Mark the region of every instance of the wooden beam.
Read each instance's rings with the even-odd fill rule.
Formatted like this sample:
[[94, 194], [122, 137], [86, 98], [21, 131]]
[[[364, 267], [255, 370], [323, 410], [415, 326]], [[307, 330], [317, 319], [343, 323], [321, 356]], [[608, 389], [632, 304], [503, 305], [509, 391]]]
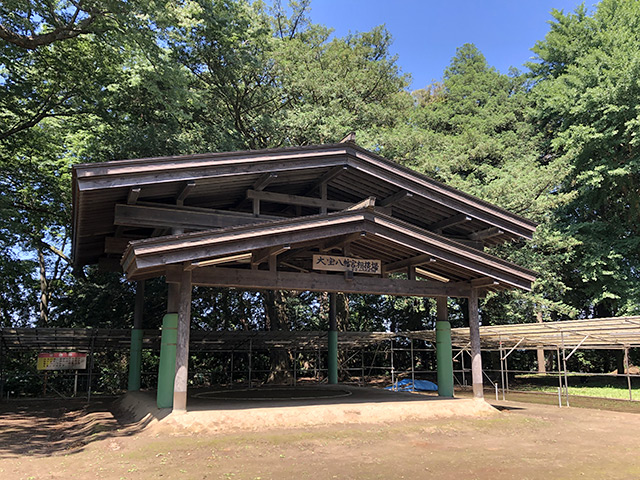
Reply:
[[500, 285], [498, 281], [492, 278], [488, 277], [481, 277], [470, 281], [472, 288], [482, 288]]
[[196, 182], [194, 181], [190, 181], [185, 184], [179, 193], [176, 199], [176, 204], [179, 206], [183, 206], [184, 202], [184, 201], [191, 192], [195, 187], [196, 186]]
[[405, 199], [405, 198], [409, 198], [413, 197], [413, 194], [406, 190], [401, 190], [396, 193], [389, 196], [380, 201], [379, 204], [382, 207], [386, 207], [391, 206]]
[[332, 200], [325, 200], [312, 197], [301, 196], [262, 191], [248, 190], [246, 194], [247, 199], [264, 201], [288, 205], [296, 205], [319, 208], [325, 207], [332, 210], [344, 210], [353, 205], [352, 203]]
[[496, 227], [492, 227], [487, 229], [475, 232], [469, 235], [469, 240], [480, 241], [485, 240], [492, 237], [498, 236], [504, 234], [504, 231]]
[[290, 245], [286, 244], [285, 245], [260, 249], [253, 252], [251, 262], [253, 264], [260, 264], [268, 260], [270, 256], [274, 255], [276, 256], [282, 253], [291, 249]]
[[261, 191], [263, 190], [278, 177], [278, 173], [265, 173], [259, 177], [257, 181], [253, 184], [252, 189], [256, 191]]
[[484, 249], [484, 242], [477, 240], [470, 240], [467, 238], [451, 237], [453, 236], [443, 235], [447, 239], [460, 243], [468, 247], [478, 250], [483, 251]]
[[390, 273], [402, 270], [413, 266], [422, 265], [431, 262], [436, 262], [430, 255], [418, 255], [413, 257], [391, 263], [385, 265], [384, 264], [382, 268], [384, 273]]
[[468, 300], [469, 320], [469, 333], [471, 346], [472, 368], [472, 384], [474, 397], [478, 399], [483, 399], [483, 379], [481, 353], [481, 346], [479, 328], [479, 320], [478, 293], [476, 289], [471, 289], [471, 295]]
[[458, 214], [432, 224], [427, 228], [432, 231], [441, 231], [448, 228], [473, 220], [472, 217], [465, 214]]
[[330, 240], [325, 242], [320, 249], [321, 252], [328, 252], [334, 249], [342, 248], [346, 245], [358, 240], [367, 235], [363, 232], [361, 233], [356, 233], [343, 236]]
[[420, 276], [424, 277], [441, 282], [446, 283], [450, 282], [450, 279], [446, 277], [424, 269], [416, 266], [415, 270], [416, 274], [420, 275]]
[[398, 244], [403, 250], [412, 249], [417, 254], [429, 255], [441, 262], [458, 277], [471, 279], [480, 276], [493, 277], [503, 285], [529, 290], [535, 278], [534, 272], [487, 254], [464, 246], [396, 219], [364, 210], [348, 212], [339, 212], [326, 216], [299, 217], [286, 222], [274, 222], [235, 228], [231, 230], [209, 231], [142, 242], [132, 242], [125, 253], [124, 261], [125, 269], [130, 277], [158, 266], [234, 254], [289, 243], [294, 249], [306, 245], [319, 247], [326, 241], [363, 232], [391, 245]]
[[272, 289], [306, 291], [357, 293], [387, 295], [431, 297], [445, 296], [458, 297], [466, 297], [470, 295], [471, 289], [458, 285], [451, 287], [445, 284], [432, 284], [428, 282], [392, 279], [387, 279], [354, 275], [353, 280], [347, 281], [343, 274], [328, 274], [285, 272], [280, 271], [276, 272], [215, 267], [209, 267], [193, 270], [192, 275], [193, 285], [216, 287], [232, 287], [250, 290]]
[[329, 182], [343, 173], [347, 171], [348, 167], [345, 165], [339, 165], [332, 168], [312, 184], [307, 191], [307, 195], [309, 195], [322, 185], [328, 184]]
[[226, 212], [220, 212], [213, 210], [209, 212], [198, 210], [177, 209], [171, 206], [155, 207], [144, 205], [121, 205], [115, 205], [115, 215], [114, 224], [135, 227], [158, 228], [183, 228], [197, 230], [252, 224], [268, 221], [268, 218], [264, 218]]
[[356, 133], [353, 131], [349, 133], [338, 143], [346, 143], [350, 142], [351, 143], [355, 143], [356, 139]]
[[376, 197], [372, 196], [369, 197], [345, 209], [345, 211], [359, 210], [364, 209], [372, 209], [375, 207], [376, 201]]
[[129, 191], [127, 199], [127, 204], [132, 205], [136, 204], [136, 203], [141, 192], [141, 188], [139, 187], [135, 187], [137, 188], [131, 188]]
[[182, 271], [179, 293], [178, 319], [176, 345], [175, 368], [173, 403], [173, 411], [186, 412], [187, 406], [188, 369], [189, 355], [189, 347], [191, 316], [192, 291], [191, 272], [187, 271]]

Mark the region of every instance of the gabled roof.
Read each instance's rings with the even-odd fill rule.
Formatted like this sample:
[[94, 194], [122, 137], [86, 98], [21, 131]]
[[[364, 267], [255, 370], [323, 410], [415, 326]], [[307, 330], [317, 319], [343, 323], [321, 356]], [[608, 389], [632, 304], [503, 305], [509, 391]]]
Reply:
[[[262, 275], [254, 270], [261, 264], [265, 264], [270, 252], [286, 253], [286, 261], [279, 259], [278, 270], [285, 272], [311, 271], [312, 254], [329, 253], [334, 245], [338, 250], [348, 243], [350, 254], [358, 258], [382, 260], [382, 271], [391, 272], [417, 266], [428, 277], [441, 279], [435, 284], [449, 283], [458, 287], [460, 291], [456, 293], [453, 288], [447, 293], [451, 296], [465, 296], [463, 292], [473, 285], [496, 290], [513, 287], [529, 290], [536, 274], [529, 270], [384, 214], [367, 208], [245, 226], [153, 238], [131, 242], [122, 258], [123, 268], [130, 280], [166, 274], [169, 264], [194, 269], [212, 259], [224, 259], [236, 269], [246, 269], [246, 274], [234, 283], [230, 269], [213, 271], [224, 275], [217, 284], [210, 280], [201, 282], [194, 280], [195, 284], [238, 286], [260, 286], [253, 277]], [[358, 282], [366, 281], [358, 276], [351, 285], [342, 285], [337, 291], [360, 291], [370, 293], [378, 293], [374, 280], [369, 282], [370, 287], [360, 289]], [[301, 278], [293, 277], [290, 283], [277, 285], [284, 289], [311, 289], [308, 283], [295, 285]], [[251, 254], [253, 259], [262, 258], [252, 270], [249, 257], [244, 264], [239, 263], [237, 255], [242, 253]], [[324, 275], [325, 282], [316, 281], [323, 291], [332, 288], [328, 276], [333, 276], [336, 282], [341, 275]], [[263, 256], [255, 252], [266, 252]]]
[[[317, 146], [141, 159], [77, 165], [73, 167], [73, 258], [76, 265], [95, 263], [106, 257], [119, 258], [128, 241], [166, 233], [168, 220], [185, 223], [182, 227], [189, 230], [226, 227], [230, 225], [317, 214], [320, 208], [338, 210], [369, 197], [376, 197], [377, 207], [399, 220], [462, 241], [491, 245], [519, 238], [531, 238], [535, 230], [535, 223], [445, 185], [381, 157], [352, 143]], [[262, 206], [257, 218], [252, 212], [257, 201]], [[325, 201], [320, 200], [322, 189], [326, 189]]]

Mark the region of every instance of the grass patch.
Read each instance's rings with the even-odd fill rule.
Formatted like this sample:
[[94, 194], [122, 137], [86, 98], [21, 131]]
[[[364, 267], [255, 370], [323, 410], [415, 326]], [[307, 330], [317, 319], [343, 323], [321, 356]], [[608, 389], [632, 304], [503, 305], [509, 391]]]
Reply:
[[[608, 386], [585, 386], [581, 387], [573, 386], [569, 386], [569, 396], [581, 396], [599, 398], [627, 400], [629, 399], [629, 390], [618, 387]], [[557, 386], [533, 385], [521, 384], [514, 388], [517, 390], [541, 392], [546, 393], [557, 393]], [[640, 401], [640, 391], [636, 389], [632, 389], [632, 396], [633, 400]]]
[[[567, 378], [569, 385], [569, 396], [579, 396], [610, 399], [629, 400], [629, 392], [626, 378], [622, 377], [604, 376], [588, 376], [577, 374], [569, 374]], [[558, 386], [558, 380], [557, 376], [551, 375], [529, 374], [520, 374], [515, 377], [513, 383], [509, 386], [514, 390], [548, 393], [557, 393]], [[633, 400], [640, 401], [640, 386], [636, 378], [632, 378], [632, 396]]]

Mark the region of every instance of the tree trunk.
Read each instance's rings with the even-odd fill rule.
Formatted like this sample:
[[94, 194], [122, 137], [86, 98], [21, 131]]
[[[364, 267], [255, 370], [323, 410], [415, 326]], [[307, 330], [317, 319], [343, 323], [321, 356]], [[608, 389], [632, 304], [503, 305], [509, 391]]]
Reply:
[[[290, 323], [287, 316], [284, 292], [279, 290], [269, 290], [262, 293], [264, 307], [266, 316], [266, 326], [268, 331], [290, 331]], [[272, 348], [270, 351], [270, 373], [266, 383], [281, 384], [289, 384], [292, 378], [291, 371], [291, 356], [289, 350], [282, 348]]]
[[44, 254], [41, 248], [38, 248], [38, 257], [40, 281], [40, 300], [39, 305], [40, 317], [40, 324], [44, 326], [48, 323], [49, 313], [48, 307], [50, 291], [49, 290], [49, 284], [46, 275], [46, 267]]

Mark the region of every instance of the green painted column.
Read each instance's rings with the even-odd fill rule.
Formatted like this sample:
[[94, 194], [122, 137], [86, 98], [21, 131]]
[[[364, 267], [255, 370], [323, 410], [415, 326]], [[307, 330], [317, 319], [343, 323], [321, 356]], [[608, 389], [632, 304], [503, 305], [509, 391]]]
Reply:
[[338, 384], [338, 338], [336, 312], [336, 297], [335, 293], [329, 293], [329, 321], [328, 344], [328, 384]]
[[157, 404], [158, 408], [171, 408], [173, 404], [174, 383], [176, 367], [176, 347], [177, 337], [178, 313], [167, 313], [163, 319], [159, 368], [158, 378], [157, 399]]
[[129, 365], [128, 387], [128, 391], [136, 391], [140, 390], [141, 380], [142, 346], [143, 340], [143, 329], [133, 329], [131, 335], [131, 341]]
[[437, 374], [438, 395], [442, 397], [454, 397], [454, 392], [453, 367], [451, 333], [451, 326], [448, 320], [447, 297], [437, 297], [436, 344]]

